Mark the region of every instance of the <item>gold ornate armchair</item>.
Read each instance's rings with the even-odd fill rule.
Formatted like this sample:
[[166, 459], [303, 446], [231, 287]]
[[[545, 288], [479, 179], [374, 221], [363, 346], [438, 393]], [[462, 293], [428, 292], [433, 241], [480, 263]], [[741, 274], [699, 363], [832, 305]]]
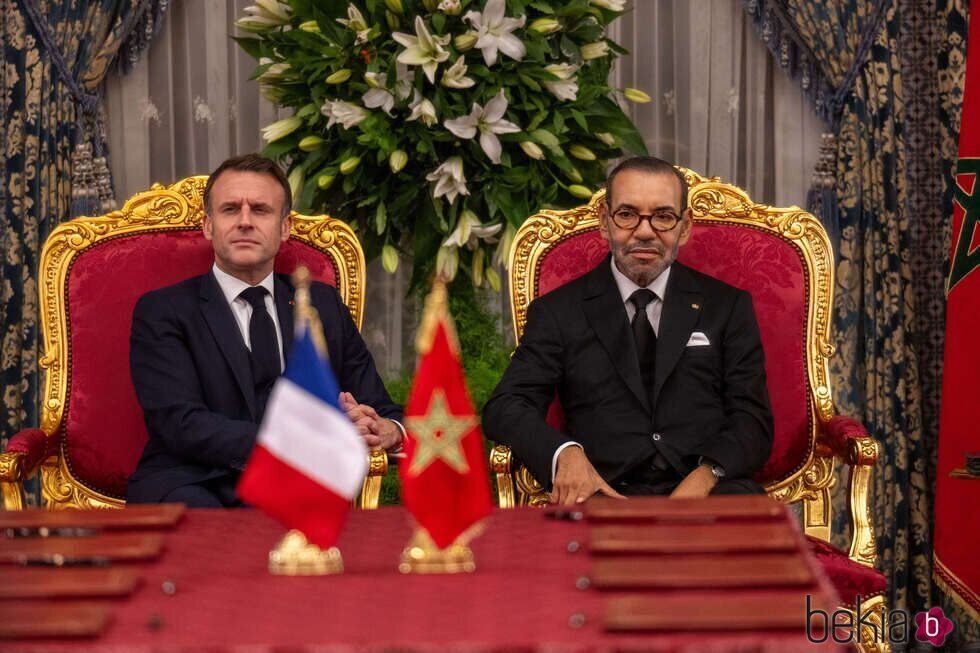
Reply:
[[[886, 579], [874, 569], [876, 550], [868, 503], [870, 477], [880, 447], [857, 420], [837, 415], [831, 397], [828, 361], [835, 350], [830, 338], [834, 280], [834, 268], [830, 242], [818, 219], [798, 208], [780, 209], [755, 203], [739, 188], [682, 169], [690, 184], [689, 199], [695, 221], [691, 239], [679, 252], [679, 261], [751, 292], [766, 354], [766, 368], [775, 421], [773, 453], [757, 477], [774, 499], [802, 505], [803, 529], [846, 604], [851, 605], [856, 594], [862, 595], [862, 609], [875, 606], [880, 618]], [[600, 190], [587, 205], [565, 211], [543, 211], [529, 218], [516, 234], [510, 257], [511, 310], [516, 337], [521, 338], [528, 306], [533, 299], [592, 269], [609, 251], [599, 232], [598, 207], [606, 195]], [[543, 505], [549, 501], [542, 487], [504, 445], [496, 445], [491, 452], [491, 471], [495, 475], [500, 507]], [[850, 465], [848, 508], [853, 532], [848, 555], [829, 544], [831, 529], [831, 493], [835, 457]], [[549, 422], [560, 429], [564, 423], [557, 397], [548, 414]]]
[[[158, 185], [129, 199], [122, 209], [103, 216], [78, 218], [57, 226], [43, 246], [39, 270], [41, 325], [45, 351], [39, 365], [46, 371], [40, 428], [16, 432], [0, 457], [0, 485], [7, 510], [24, 507], [23, 481], [40, 470], [43, 502], [50, 508], [123, 506], [127, 479], [134, 469], [148, 435], [129, 375], [129, 334], [134, 303], [143, 293], [207, 271], [213, 258], [210, 244], [201, 236], [202, 196], [207, 176], [194, 176], [165, 187]], [[291, 238], [282, 246], [274, 264], [277, 272], [292, 272], [300, 262], [309, 268], [314, 279], [336, 286], [359, 328], [363, 316], [365, 265], [359, 241], [345, 223], [326, 216], [294, 215]], [[357, 503], [362, 507], [377, 507], [382, 479], [387, 469], [387, 456], [381, 451], [371, 456], [370, 470]]]

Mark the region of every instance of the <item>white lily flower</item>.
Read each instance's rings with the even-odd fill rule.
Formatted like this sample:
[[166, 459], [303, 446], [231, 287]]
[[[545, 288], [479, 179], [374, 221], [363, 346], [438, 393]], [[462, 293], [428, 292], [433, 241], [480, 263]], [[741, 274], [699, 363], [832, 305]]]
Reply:
[[510, 267], [510, 252], [516, 233], [516, 228], [509, 223], [501, 236], [494, 254], [493, 260], [495, 264], [505, 266], [508, 270]]
[[287, 74], [290, 69], [290, 64], [286, 62], [272, 63], [257, 79], [261, 82], [271, 82], [280, 81], [292, 77]]
[[262, 129], [262, 133], [264, 140], [271, 143], [291, 133], [300, 127], [304, 120], [298, 116], [292, 116], [287, 118], [276, 121], [268, 125]]
[[522, 129], [512, 122], [503, 119], [508, 104], [502, 88], [495, 97], [488, 102], [485, 108], [474, 102], [470, 114], [456, 119], [444, 121], [444, 126], [455, 135], [460, 138], [473, 139], [479, 131], [481, 147], [490, 160], [495, 164], [499, 164], [502, 147], [497, 135], [518, 132]]
[[445, 45], [451, 40], [449, 36], [434, 36], [427, 30], [421, 16], [416, 16], [415, 23], [415, 36], [395, 31], [392, 35], [393, 39], [406, 48], [397, 56], [397, 61], [409, 65], [420, 65], [431, 83], [435, 83], [435, 73], [439, 64], [449, 58], [449, 53], [441, 47]]
[[561, 100], [574, 101], [577, 97], [578, 87], [577, 80], [574, 75], [577, 70], [576, 66], [568, 64], [551, 64], [545, 66], [545, 70], [559, 78], [558, 80], [544, 81], [542, 83], [545, 88], [557, 98]]
[[454, 202], [458, 195], [469, 195], [464, 174], [462, 158], [458, 156], [452, 156], [426, 176], [427, 181], [435, 182], [433, 193], [434, 199], [445, 195], [450, 203]]
[[400, 63], [396, 63], [396, 79], [394, 93], [399, 100], [406, 100], [412, 93], [414, 82], [414, 75], [408, 66]]
[[460, 56], [455, 63], [444, 72], [441, 83], [445, 87], [457, 89], [463, 89], [471, 87], [475, 85], [475, 80], [465, 76], [467, 69], [464, 61], [464, 57]]
[[452, 281], [456, 276], [458, 269], [458, 248], [454, 247], [440, 247], [437, 254], [436, 261], [436, 274], [441, 277], [446, 281]]
[[478, 245], [481, 239], [494, 244], [497, 238], [493, 238], [503, 227], [502, 223], [483, 226], [476, 214], [467, 208], [461, 214], [455, 229], [443, 243], [444, 247], [459, 247], [466, 246], [473, 251]]
[[355, 44], [361, 44], [367, 42], [370, 29], [364, 17], [355, 5], [349, 3], [347, 11], [348, 19], [336, 19], [338, 23], [343, 25], [356, 33]]
[[407, 120], [410, 121], [421, 119], [424, 124], [429, 127], [433, 126], [438, 120], [435, 107], [432, 102], [422, 97], [420, 93], [416, 89], [412, 103], [409, 106], [411, 112]]
[[235, 26], [244, 31], [255, 33], [264, 33], [282, 25], [276, 21], [265, 18], [261, 16], [251, 15], [247, 15], [235, 21]]
[[339, 123], [346, 129], [350, 129], [366, 119], [371, 114], [368, 110], [354, 103], [338, 100], [328, 100], [321, 106], [321, 113], [328, 118], [327, 128]]
[[234, 23], [240, 28], [247, 31], [258, 33], [270, 30], [277, 27], [289, 25], [291, 8], [287, 5], [276, 0], [256, 0], [256, 4], [244, 8], [245, 15]]
[[625, 10], [626, 0], [590, 0], [591, 5], [606, 9], [608, 10], [620, 12]]
[[387, 90], [383, 88], [372, 88], [362, 95], [362, 101], [367, 108], [374, 109], [380, 107], [384, 112], [390, 116], [395, 102], [394, 96]]
[[505, 5], [505, 0], [487, 0], [484, 6], [483, 12], [469, 11], [464, 17], [476, 31], [479, 37], [475, 46], [481, 50], [487, 66], [492, 66], [496, 63], [498, 50], [513, 59], [521, 60], [527, 51], [521, 39], [510, 33], [525, 24], [526, 16], [518, 18], [504, 17]]

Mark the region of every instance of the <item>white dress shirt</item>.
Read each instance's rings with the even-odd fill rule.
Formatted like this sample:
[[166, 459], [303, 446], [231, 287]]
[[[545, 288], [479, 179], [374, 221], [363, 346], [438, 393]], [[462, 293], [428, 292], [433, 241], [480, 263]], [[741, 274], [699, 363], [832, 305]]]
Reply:
[[[251, 350], [249, 330], [249, 324], [252, 314], [252, 306], [244, 299], [239, 296], [241, 292], [253, 286], [224, 272], [214, 263], [212, 270], [218, 284], [230, 307], [246, 347]], [[265, 288], [269, 291], [265, 296], [265, 307], [272, 319], [274, 325], [277, 341], [280, 360], [280, 372], [284, 371], [284, 360], [282, 335], [275, 305], [274, 277], [271, 273], [257, 285]]]
[[[645, 287], [654, 293], [655, 299], [649, 302], [646, 307], [647, 316], [655, 334], [659, 335], [660, 322], [663, 306], [663, 302], [670, 273], [670, 266]], [[618, 269], [614, 261], [611, 257], [610, 262], [613, 276], [626, 309], [628, 325], [632, 321], [637, 309], [629, 299], [635, 291], [641, 288]], [[559, 446], [553, 455], [551, 476], [553, 483], [557, 467], [558, 456], [564, 449], [570, 446], [581, 446], [579, 442], [569, 441]]]

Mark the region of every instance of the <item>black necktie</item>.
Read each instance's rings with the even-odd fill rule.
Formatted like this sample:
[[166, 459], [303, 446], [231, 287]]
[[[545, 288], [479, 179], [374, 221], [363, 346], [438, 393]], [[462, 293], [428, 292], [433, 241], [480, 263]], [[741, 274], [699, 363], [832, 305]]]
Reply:
[[251, 353], [250, 357], [257, 402], [257, 418], [260, 422], [272, 385], [281, 372], [281, 365], [275, 328], [272, 318], [266, 308], [265, 300], [268, 290], [260, 285], [243, 290], [239, 296], [251, 305], [252, 312], [249, 324], [249, 336]]
[[630, 296], [629, 301], [635, 306], [636, 311], [631, 322], [631, 327], [639, 360], [641, 373], [644, 384], [648, 391], [652, 390], [653, 384], [656, 353], [656, 335], [648, 318], [646, 308], [649, 303], [656, 299], [656, 295], [649, 289], [641, 288]]

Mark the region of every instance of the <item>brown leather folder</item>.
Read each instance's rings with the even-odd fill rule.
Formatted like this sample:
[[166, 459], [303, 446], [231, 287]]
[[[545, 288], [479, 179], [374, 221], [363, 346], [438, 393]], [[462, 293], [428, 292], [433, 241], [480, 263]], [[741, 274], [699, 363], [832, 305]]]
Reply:
[[[612, 598], [607, 601], [603, 627], [609, 631], [703, 631], [778, 630], [797, 629], [803, 637], [807, 623], [807, 590], [783, 590], [733, 595], [725, 593], [694, 593], [639, 595]], [[827, 609], [826, 601], [818, 594], [811, 595], [811, 609]]]
[[48, 637], [95, 637], [103, 631], [111, 616], [111, 607], [105, 603], [83, 602], [15, 601], [0, 604], [3, 616], [0, 620], [0, 639]]
[[590, 532], [590, 550], [593, 555], [626, 554], [767, 553], [796, 551], [800, 544], [799, 536], [791, 524], [785, 521], [775, 522], [763, 522], [695, 524], [619, 525], [595, 525]]
[[[131, 595], [140, 580], [140, 573], [134, 569], [108, 568], [86, 568], [12, 567], [3, 570], [0, 585], [0, 599], [39, 599], [93, 597], [121, 597]], [[0, 607], [0, 615], [4, 609]]]
[[598, 558], [594, 562], [590, 578], [592, 586], [599, 589], [639, 590], [644, 589], [676, 589], [762, 587], [799, 587], [814, 586], [815, 580], [803, 557], [795, 553], [750, 555], [739, 554], [719, 555], [623, 557]]
[[131, 506], [120, 509], [59, 510], [33, 509], [0, 512], [0, 529], [35, 529], [46, 528], [52, 531], [59, 528], [87, 528], [115, 530], [164, 529], [173, 527], [184, 514], [186, 507], [182, 504], [160, 504]]
[[672, 499], [665, 497], [632, 497], [627, 501], [598, 497], [592, 499], [584, 505], [584, 516], [591, 522], [688, 522], [745, 521], [772, 521], [784, 519], [785, 507], [767, 496], [748, 495], [744, 496], [722, 496], [699, 499]]
[[0, 563], [52, 566], [104, 566], [113, 561], [151, 560], [157, 558], [163, 550], [164, 534], [152, 532], [135, 532], [131, 533], [109, 533], [83, 537], [28, 537], [0, 538]]

